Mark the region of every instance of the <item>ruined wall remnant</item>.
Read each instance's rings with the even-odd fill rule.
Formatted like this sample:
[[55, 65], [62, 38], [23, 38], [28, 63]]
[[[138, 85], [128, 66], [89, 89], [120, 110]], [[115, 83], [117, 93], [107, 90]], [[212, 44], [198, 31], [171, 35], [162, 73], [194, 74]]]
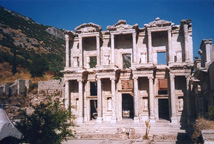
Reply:
[[52, 94], [57, 93], [62, 96], [64, 95], [64, 80], [50, 80], [48, 81], [39, 81], [38, 84], [38, 93]]

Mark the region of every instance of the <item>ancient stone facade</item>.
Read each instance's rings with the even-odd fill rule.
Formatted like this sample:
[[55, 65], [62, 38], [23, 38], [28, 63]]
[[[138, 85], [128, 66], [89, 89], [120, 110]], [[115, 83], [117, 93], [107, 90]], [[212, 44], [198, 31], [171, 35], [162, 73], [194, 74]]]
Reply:
[[193, 77], [191, 81], [191, 95], [192, 103], [190, 103], [190, 104], [192, 108], [192, 116], [190, 117], [195, 117], [195, 118], [199, 115], [203, 115], [205, 116], [208, 111], [209, 106], [214, 106], [214, 46], [212, 43], [212, 39], [203, 39], [201, 43], [199, 53], [201, 57], [201, 59], [195, 59], [194, 66], [194, 73]]
[[65, 32], [66, 48], [66, 64], [63, 71], [65, 83], [65, 106], [67, 109], [70, 105], [77, 106], [72, 111], [76, 116], [79, 124], [96, 119], [95, 123], [100, 123], [104, 121], [108, 121], [114, 123], [130, 118], [136, 123], [142, 122], [148, 120], [153, 123], [163, 120], [173, 123], [185, 122], [188, 115], [190, 115], [188, 106], [189, 96], [189, 83], [193, 61], [192, 29], [191, 20], [181, 20], [180, 25], [175, 25], [171, 22], [157, 18], [152, 22], [146, 24], [141, 29], [138, 24], [130, 25], [124, 20], [119, 20], [116, 24], [107, 27], [107, 31], [102, 31], [101, 26], [93, 23], [89, 23], [83, 24], [75, 28], [75, 32], [69, 31]]

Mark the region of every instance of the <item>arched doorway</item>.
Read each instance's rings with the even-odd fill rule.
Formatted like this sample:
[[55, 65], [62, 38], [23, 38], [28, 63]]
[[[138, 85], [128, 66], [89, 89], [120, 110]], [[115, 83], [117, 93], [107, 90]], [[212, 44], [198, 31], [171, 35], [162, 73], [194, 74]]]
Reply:
[[132, 118], [133, 120], [134, 116], [134, 107], [133, 100], [133, 96], [132, 96], [129, 94], [122, 94], [122, 118]]

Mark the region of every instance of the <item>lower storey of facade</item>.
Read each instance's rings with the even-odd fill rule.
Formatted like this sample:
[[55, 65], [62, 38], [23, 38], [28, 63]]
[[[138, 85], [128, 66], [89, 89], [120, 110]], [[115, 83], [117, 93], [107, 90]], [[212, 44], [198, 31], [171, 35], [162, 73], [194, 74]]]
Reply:
[[136, 123], [147, 121], [154, 123], [158, 121], [167, 121], [170, 123], [177, 123], [186, 121], [190, 112], [190, 108], [187, 107], [190, 100], [188, 96], [188, 87], [190, 71], [171, 71], [161, 70], [156, 72], [150, 71], [120, 71], [89, 73], [65, 73], [65, 104], [66, 108], [72, 105], [71, 111], [76, 117], [76, 122], [80, 124], [91, 121], [98, 123], [108, 122], [117, 123], [128, 119]]

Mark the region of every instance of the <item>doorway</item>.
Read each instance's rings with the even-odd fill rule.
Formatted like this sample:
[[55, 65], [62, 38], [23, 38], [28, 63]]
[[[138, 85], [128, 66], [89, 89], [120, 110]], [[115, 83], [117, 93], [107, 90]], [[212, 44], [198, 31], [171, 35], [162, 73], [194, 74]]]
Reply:
[[134, 107], [133, 100], [133, 96], [132, 96], [129, 94], [122, 94], [122, 117], [125, 118], [129, 118], [133, 119], [134, 117]]
[[96, 119], [97, 117], [97, 100], [90, 100], [90, 120]]
[[159, 116], [159, 120], [169, 120], [169, 107], [168, 98], [164, 98], [166, 99], [158, 99], [158, 106]]

